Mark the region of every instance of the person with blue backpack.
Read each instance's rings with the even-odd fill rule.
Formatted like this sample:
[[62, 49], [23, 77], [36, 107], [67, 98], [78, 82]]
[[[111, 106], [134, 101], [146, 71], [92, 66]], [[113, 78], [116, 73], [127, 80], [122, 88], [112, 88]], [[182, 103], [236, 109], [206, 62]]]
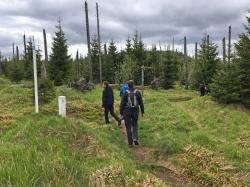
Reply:
[[120, 112], [121, 116], [125, 121], [126, 130], [127, 134], [128, 144], [130, 148], [133, 147], [133, 143], [135, 145], [139, 145], [138, 138], [138, 119], [140, 111], [143, 118], [144, 112], [144, 105], [142, 97], [140, 93], [137, 89], [134, 88], [134, 83], [132, 80], [128, 81], [128, 89], [123, 96], [121, 101], [120, 108]]
[[121, 85], [120, 92], [120, 97], [122, 98], [126, 92], [129, 88], [128, 89], [128, 85], [129, 84], [125, 83]]

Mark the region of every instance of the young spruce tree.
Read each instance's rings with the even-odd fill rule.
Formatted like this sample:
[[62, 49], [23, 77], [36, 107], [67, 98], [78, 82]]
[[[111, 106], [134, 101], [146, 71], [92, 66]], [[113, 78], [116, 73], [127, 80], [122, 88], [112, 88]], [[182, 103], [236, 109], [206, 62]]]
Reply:
[[55, 33], [55, 37], [53, 38], [52, 49], [52, 54], [50, 55], [49, 70], [49, 76], [51, 80], [53, 80], [55, 85], [61, 85], [66, 82], [69, 77], [70, 73], [70, 57], [68, 54], [68, 48], [64, 33], [62, 29], [61, 21], [59, 19], [58, 24], [56, 27], [58, 29]]
[[241, 88], [240, 93], [241, 101], [246, 107], [250, 108], [250, 17], [246, 17], [247, 19], [247, 23], [245, 26], [246, 32], [241, 34], [239, 42], [235, 44], [236, 52], [239, 62], [240, 75], [241, 79]]

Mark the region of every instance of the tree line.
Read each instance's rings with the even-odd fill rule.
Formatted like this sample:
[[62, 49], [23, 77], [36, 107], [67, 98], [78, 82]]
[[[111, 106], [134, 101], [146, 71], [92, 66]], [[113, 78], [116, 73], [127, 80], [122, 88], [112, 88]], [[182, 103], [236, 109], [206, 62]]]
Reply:
[[[145, 71], [145, 84], [150, 85], [153, 80], [159, 80], [160, 86], [166, 89], [172, 88], [177, 83], [179, 83], [187, 88], [197, 90], [201, 82], [204, 82], [210, 89], [212, 97], [220, 102], [227, 103], [240, 103], [250, 108], [250, 18], [246, 17], [248, 22], [245, 26], [245, 32], [239, 36], [239, 41], [235, 43], [235, 52], [231, 53], [230, 36], [229, 39], [228, 51], [226, 55], [225, 37], [223, 40], [223, 59], [219, 58], [218, 47], [211, 39], [209, 35], [205, 35], [201, 40], [200, 44], [196, 43], [195, 48], [195, 57], [187, 56], [186, 52], [177, 52], [174, 48], [165, 50], [160, 47], [160, 49], [153, 45], [150, 49], [146, 48], [141, 36], [137, 32], [131, 37], [127, 38], [125, 48], [119, 50], [114, 40], [110, 40], [109, 44], [104, 43], [101, 51], [99, 48], [99, 42], [97, 37], [92, 38], [90, 47], [91, 53], [91, 64], [88, 57], [80, 56], [78, 50], [74, 59], [68, 55], [68, 49], [67, 40], [63, 31], [61, 21], [58, 22], [52, 45], [51, 53], [47, 61], [41, 59], [41, 50], [36, 50], [38, 66], [38, 75], [42, 78], [46, 77], [47, 80], [51, 81], [57, 86], [65, 84], [70, 80], [76, 80], [82, 78], [90, 80], [89, 66], [91, 65], [93, 79], [94, 83], [100, 83], [100, 71], [102, 75], [102, 79], [114, 83], [122, 83], [132, 78], [136, 84], [141, 84], [141, 70], [142, 66], [151, 67]], [[0, 72], [14, 81], [27, 80], [32, 80], [33, 76], [32, 63], [32, 39], [25, 44], [25, 51], [23, 57], [13, 55], [13, 59], [7, 60], [0, 54]], [[231, 35], [231, 26], [229, 30], [229, 35]], [[186, 49], [186, 42], [184, 42], [184, 49]], [[102, 66], [100, 66], [100, 59], [101, 57]], [[47, 72], [45, 77], [44, 71]]]

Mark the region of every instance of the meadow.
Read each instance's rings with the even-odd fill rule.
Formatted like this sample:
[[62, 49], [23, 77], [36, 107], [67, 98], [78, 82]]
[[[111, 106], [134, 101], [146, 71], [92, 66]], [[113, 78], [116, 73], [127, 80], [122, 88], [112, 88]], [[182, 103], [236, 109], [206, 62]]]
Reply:
[[[41, 106], [39, 115], [34, 113], [34, 106], [32, 98], [32, 86], [28, 81], [17, 84], [12, 83], [5, 79], [0, 77], [0, 186], [167, 186], [171, 184], [154, 174], [153, 165], [160, 166], [173, 172], [181, 179], [202, 186], [250, 186], [250, 111], [238, 106], [221, 105], [211, 100], [210, 96], [200, 97], [197, 92], [185, 90], [179, 87], [169, 90], [145, 90], [144, 94], [145, 108], [145, 116], [140, 118], [139, 125], [140, 150], [144, 150], [143, 154], [135, 154], [137, 150], [128, 148], [121, 130], [113, 121], [111, 125], [105, 125], [101, 107], [101, 98], [102, 90], [98, 86], [94, 91], [84, 93], [62, 86], [57, 88], [57, 95], [67, 95], [67, 119], [57, 116], [57, 98], [48, 104]], [[118, 90], [115, 90], [116, 102], [116, 110], [118, 113], [119, 101]]]

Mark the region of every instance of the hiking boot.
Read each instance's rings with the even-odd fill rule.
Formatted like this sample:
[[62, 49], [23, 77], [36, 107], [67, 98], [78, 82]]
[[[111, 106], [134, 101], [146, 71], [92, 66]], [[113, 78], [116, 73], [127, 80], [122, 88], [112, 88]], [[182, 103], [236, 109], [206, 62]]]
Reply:
[[134, 140], [134, 145], [139, 145], [139, 142], [136, 140]]

